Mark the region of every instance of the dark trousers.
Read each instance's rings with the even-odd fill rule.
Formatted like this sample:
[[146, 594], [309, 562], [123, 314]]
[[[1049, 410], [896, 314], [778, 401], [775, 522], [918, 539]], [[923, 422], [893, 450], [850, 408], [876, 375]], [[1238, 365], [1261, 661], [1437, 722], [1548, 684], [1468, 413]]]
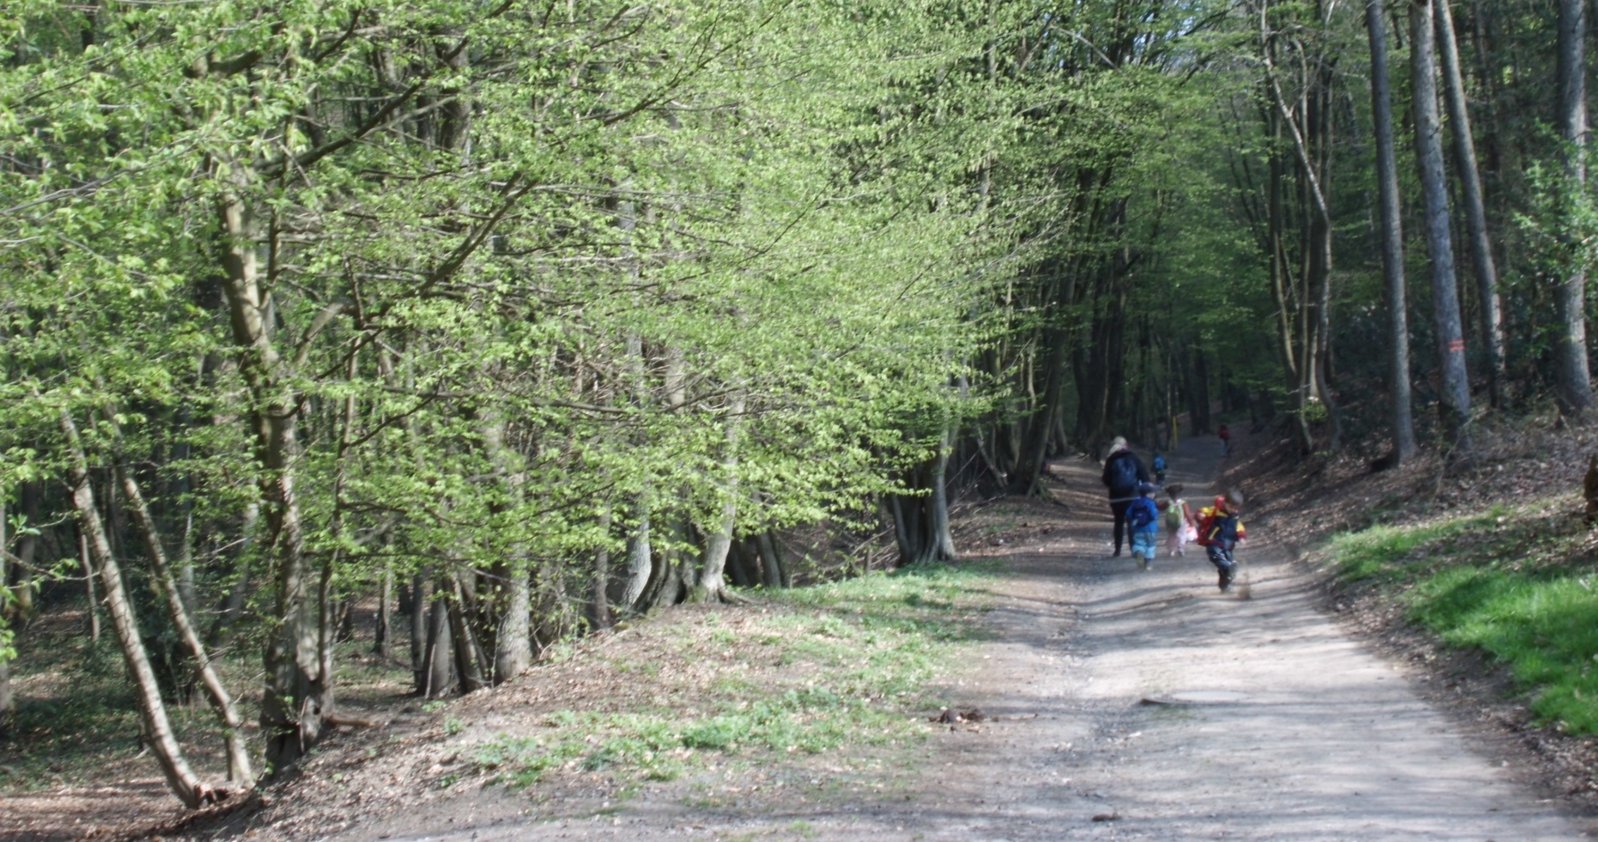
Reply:
[[1127, 512], [1134, 499], [1125, 499], [1123, 500], [1112, 500], [1111, 505], [1114, 521], [1114, 546], [1116, 554], [1121, 551], [1124, 536], [1129, 544], [1130, 536], [1127, 521]]
[[1218, 572], [1218, 586], [1224, 592], [1229, 589], [1237, 571], [1237, 563], [1233, 554], [1235, 542], [1230, 540], [1220, 539], [1206, 547], [1207, 556]]

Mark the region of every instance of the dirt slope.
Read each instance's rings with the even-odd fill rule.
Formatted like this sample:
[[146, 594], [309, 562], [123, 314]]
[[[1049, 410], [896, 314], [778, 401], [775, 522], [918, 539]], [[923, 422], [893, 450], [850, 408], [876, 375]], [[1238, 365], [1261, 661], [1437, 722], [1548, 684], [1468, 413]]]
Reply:
[[[1032, 526], [974, 553], [1003, 553], [1011, 575], [1002, 579], [999, 607], [991, 616], [996, 637], [947, 690], [960, 709], [979, 709], [986, 720], [951, 726], [917, 762], [889, 765], [872, 788], [829, 789], [823, 779], [795, 796], [739, 798], [736, 807], [676, 801], [665, 791], [571, 812], [566, 819], [529, 823], [478, 794], [337, 832], [337, 839], [623, 839], [673, 837], [728, 839], [1186, 839], [1323, 840], [1388, 839], [1563, 840], [1590, 837], [1598, 824], [1563, 803], [1538, 797], [1530, 764], [1510, 741], [1424, 703], [1405, 667], [1372, 654], [1319, 609], [1313, 577], [1263, 534], [1246, 546], [1246, 593], [1219, 594], [1210, 568], [1196, 549], [1140, 573], [1128, 559], [1108, 559], [1108, 531], [1093, 463], [1056, 464], [1058, 505], [1010, 501]], [[1217, 468], [1212, 439], [1176, 454], [1172, 480], [1187, 482], [1193, 499]]]

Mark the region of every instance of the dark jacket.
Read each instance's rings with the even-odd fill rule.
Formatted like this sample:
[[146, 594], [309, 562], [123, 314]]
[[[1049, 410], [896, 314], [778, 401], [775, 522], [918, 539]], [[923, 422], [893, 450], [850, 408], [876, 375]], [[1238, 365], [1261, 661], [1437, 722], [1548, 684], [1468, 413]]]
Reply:
[[1109, 489], [1111, 498], [1128, 498], [1137, 497], [1137, 484], [1151, 481], [1149, 472], [1139, 458], [1130, 450], [1122, 450], [1113, 454], [1106, 460], [1102, 477], [1103, 484]]

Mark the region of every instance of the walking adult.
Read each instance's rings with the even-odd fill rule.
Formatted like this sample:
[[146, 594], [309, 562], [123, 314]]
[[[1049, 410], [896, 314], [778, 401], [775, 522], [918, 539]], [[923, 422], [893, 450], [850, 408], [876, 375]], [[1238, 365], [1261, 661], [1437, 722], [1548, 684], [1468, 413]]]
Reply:
[[1120, 557], [1124, 537], [1130, 542], [1127, 526], [1127, 509], [1138, 496], [1138, 485], [1151, 481], [1146, 465], [1130, 450], [1125, 437], [1116, 437], [1112, 443], [1104, 464], [1102, 480], [1108, 490], [1110, 505], [1114, 520], [1114, 557]]

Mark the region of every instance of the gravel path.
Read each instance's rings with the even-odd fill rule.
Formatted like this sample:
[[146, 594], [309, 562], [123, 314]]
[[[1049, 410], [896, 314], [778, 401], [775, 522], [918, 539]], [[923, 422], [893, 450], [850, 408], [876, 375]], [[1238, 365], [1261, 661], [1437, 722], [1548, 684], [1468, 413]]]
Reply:
[[[1108, 524], [1092, 463], [1056, 466], [1068, 489], [1063, 517], [1078, 512], [1037, 544], [1016, 547], [994, 611], [995, 640], [948, 694], [961, 710], [977, 708], [989, 719], [939, 735], [920, 768], [901, 770], [878, 800], [817, 799], [762, 816], [707, 816], [682, 805], [638, 802], [609, 815], [537, 825], [485, 827], [417, 839], [634, 838], [961, 840], [1189, 840], [1566, 840], [1588, 838], [1594, 826], [1518, 782], [1519, 769], [1504, 746], [1423, 702], [1403, 668], [1367, 651], [1319, 609], [1311, 575], [1262, 540], [1239, 553], [1248, 563], [1243, 593], [1219, 594], [1212, 570], [1197, 549], [1141, 572], [1128, 558], [1108, 559]], [[1188, 481], [1190, 502], [1207, 498], [1194, 480], [1214, 476], [1212, 439], [1173, 459], [1172, 481]]]

